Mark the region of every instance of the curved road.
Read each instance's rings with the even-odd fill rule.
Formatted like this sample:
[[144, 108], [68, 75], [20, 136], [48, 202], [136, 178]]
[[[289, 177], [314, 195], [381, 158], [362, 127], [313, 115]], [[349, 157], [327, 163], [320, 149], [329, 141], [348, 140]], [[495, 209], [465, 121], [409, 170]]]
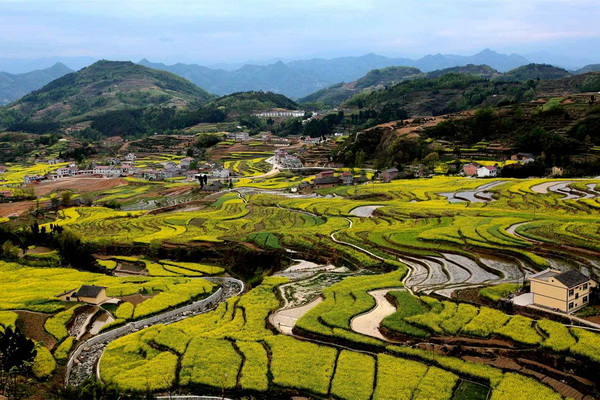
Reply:
[[80, 344], [71, 355], [68, 360], [65, 381], [65, 385], [78, 386], [95, 373], [99, 379], [99, 362], [106, 346], [111, 342], [122, 337], [153, 325], [173, 323], [212, 310], [220, 303], [243, 292], [245, 283], [237, 279], [228, 277], [220, 278], [212, 278], [196, 278], [207, 280], [220, 285], [219, 289], [209, 297], [178, 308], [174, 310], [166, 312], [144, 319], [132, 322], [120, 327], [93, 337]]

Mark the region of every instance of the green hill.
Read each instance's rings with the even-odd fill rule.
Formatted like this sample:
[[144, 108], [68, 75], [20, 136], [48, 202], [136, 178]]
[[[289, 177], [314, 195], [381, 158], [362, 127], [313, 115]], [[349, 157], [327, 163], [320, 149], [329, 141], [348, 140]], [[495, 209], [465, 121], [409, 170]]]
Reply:
[[300, 107], [296, 102], [283, 95], [270, 92], [256, 91], [251, 91], [247, 92], [239, 92], [221, 97], [210, 102], [209, 106], [217, 107], [222, 107], [227, 111], [238, 115], [264, 111], [271, 109], [281, 109], [294, 110]]
[[529, 64], [514, 69], [507, 72], [496, 79], [503, 81], [515, 81], [538, 80], [547, 80], [564, 78], [572, 75], [565, 69], [545, 64]]
[[376, 90], [398, 82], [423, 76], [423, 74], [418, 68], [399, 66], [390, 67], [372, 70], [363, 77], [355, 81], [348, 83], [339, 83], [318, 91], [299, 100], [300, 103], [323, 103], [333, 107], [338, 105], [355, 94], [368, 90]]
[[77, 122], [88, 120], [98, 115], [111, 111], [152, 106], [184, 108], [205, 103], [213, 98], [213, 96], [190, 82], [171, 73], [152, 69], [129, 62], [99, 61], [88, 67], [55, 80], [8, 106], [8, 109], [20, 116], [32, 120], [48, 120]]
[[492, 78], [497, 77], [501, 75], [498, 71], [487, 65], [478, 65], [470, 64], [465, 66], [460, 66], [448, 68], [430, 72], [427, 75], [428, 78], [437, 78], [443, 75], [450, 73], [465, 74], [469, 74], [474, 75], [485, 78]]

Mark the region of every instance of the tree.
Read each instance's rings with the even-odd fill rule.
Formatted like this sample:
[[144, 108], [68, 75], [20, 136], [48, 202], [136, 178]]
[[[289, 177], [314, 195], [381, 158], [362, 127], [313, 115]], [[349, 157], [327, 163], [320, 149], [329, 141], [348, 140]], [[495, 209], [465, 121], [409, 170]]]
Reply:
[[4, 332], [0, 332], [0, 393], [7, 396], [12, 399], [19, 399], [24, 397], [28, 385], [24, 385], [24, 381], [31, 368], [36, 353], [34, 342], [29, 339], [19, 331], [8, 326]]
[[61, 193], [60, 198], [61, 204], [66, 207], [70, 206], [72, 201], [72, 193], [69, 191], [65, 191]]

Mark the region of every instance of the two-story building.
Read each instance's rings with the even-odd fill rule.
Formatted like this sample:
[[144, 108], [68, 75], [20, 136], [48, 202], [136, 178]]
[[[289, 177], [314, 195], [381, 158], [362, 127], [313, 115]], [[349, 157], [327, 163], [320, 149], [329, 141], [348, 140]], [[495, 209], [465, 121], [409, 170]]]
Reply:
[[566, 313], [571, 313], [580, 309], [588, 305], [590, 300], [590, 292], [592, 287], [595, 287], [596, 282], [582, 273], [576, 270], [571, 270], [564, 272], [552, 269], [547, 269], [529, 277], [531, 284], [531, 292], [533, 295], [533, 304], [540, 306], [559, 310]]

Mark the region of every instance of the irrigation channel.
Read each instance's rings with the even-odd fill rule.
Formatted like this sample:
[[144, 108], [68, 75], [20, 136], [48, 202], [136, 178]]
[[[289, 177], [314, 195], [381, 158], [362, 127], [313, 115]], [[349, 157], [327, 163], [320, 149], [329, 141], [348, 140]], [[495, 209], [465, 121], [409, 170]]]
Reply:
[[106, 346], [111, 342], [122, 337], [153, 325], [162, 324], [166, 325], [207, 312], [214, 309], [222, 302], [243, 292], [245, 283], [237, 279], [228, 277], [222, 278], [196, 278], [210, 281], [220, 286], [215, 293], [206, 298], [164, 313], [129, 323], [123, 326], [95, 336], [83, 342], [77, 347], [68, 360], [66, 372], [65, 385], [78, 386], [94, 374], [100, 379], [99, 363]]

